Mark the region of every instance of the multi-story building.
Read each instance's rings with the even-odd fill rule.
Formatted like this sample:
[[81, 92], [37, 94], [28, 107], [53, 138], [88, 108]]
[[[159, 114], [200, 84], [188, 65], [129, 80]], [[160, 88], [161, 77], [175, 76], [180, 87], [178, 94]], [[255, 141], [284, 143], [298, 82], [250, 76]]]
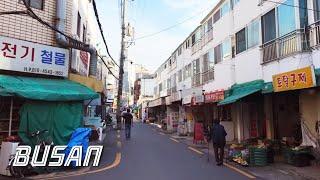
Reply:
[[[83, 110], [84, 100], [94, 99], [99, 97], [97, 93], [103, 94], [103, 86], [101, 80], [97, 74], [97, 63], [95, 43], [97, 42], [98, 29], [95, 20], [92, 3], [94, 1], [62, 0], [2, 0], [0, 3], [0, 20], [1, 24], [0, 31], [0, 104], [8, 108], [0, 112], [1, 128], [0, 141], [7, 135], [17, 134], [19, 128], [28, 128], [23, 123], [27, 121], [31, 123], [30, 129], [20, 129], [20, 132], [31, 132], [42, 129], [51, 129], [50, 135], [55, 134], [54, 138], [55, 144], [66, 144], [68, 140], [66, 134], [71, 135], [72, 131], [83, 124]], [[58, 126], [52, 127], [56, 120], [61, 122], [61, 117], [66, 118]], [[19, 134], [24, 141], [28, 139], [27, 134]], [[27, 115], [31, 113], [36, 115], [32, 117]], [[40, 111], [42, 116], [36, 116]], [[58, 33], [56, 29], [65, 34]]]
[[168, 128], [175, 130], [178, 120], [186, 119], [190, 126], [189, 131], [192, 132], [192, 124], [199, 123], [203, 126], [211, 125], [213, 119], [219, 118], [228, 131], [227, 140], [232, 141], [242, 141], [249, 138], [260, 137], [272, 139], [282, 139], [286, 137], [292, 137], [301, 142], [301, 126], [304, 132], [310, 132], [310, 139], [319, 140], [319, 110], [320, 106], [319, 77], [320, 62], [318, 49], [320, 32], [319, 27], [319, 0], [278, 0], [274, 1], [262, 0], [220, 0], [212, 10], [186, 39], [156, 71], [155, 100], [149, 103], [149, 107], [159, 112], [153, 116], [167, 124]]

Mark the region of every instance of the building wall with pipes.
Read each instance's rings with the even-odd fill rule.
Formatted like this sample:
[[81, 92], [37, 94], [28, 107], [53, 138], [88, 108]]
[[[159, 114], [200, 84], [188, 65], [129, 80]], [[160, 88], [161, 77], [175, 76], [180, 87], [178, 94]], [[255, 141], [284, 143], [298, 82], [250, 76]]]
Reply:
[[[98, 34], [99, 36], [99, 28], [97, 24], [93, 9], [92, 1], [85, 0], [73, 0], [71, 12], [72, 15], [66, 17], [72, 22], [71, 29], [71, 33], [73, 37], [79, 40], [96, 48], [100, 55], [104, 54], [98, 48], [103, 49], [104, 45], [101, 43], [99, 43]], [[82, 52], [78, 50], [72, 49], [72, 59], [71, 68], [74, 72], [83, 76], [89, 76], [90, 54], [86, 52]], [[102, 72], [97, 72], [100, 77]]]
[[[3, 36], [25, 40], [47, 45], [57, 46], [55, 38], [55, 32], [42, 25], [36, 20], [27, 15], [2, 15], [0, 18], [1, 25], [0, 28], [0, 35]], [[35, 13], [42, 19], [52, 25], [55, 25], [56, 13], [56, 0], [45, 0], [42, 10], [34, 8], [32, 8]], [[0, 12], [13, 11], [22, 11], [26, 10], [25, 6], [21, 0], [0, 0]], [[67, 1], [67, 17], [71, 17], [72, 1]], [[70, 35], [71, 29], [71, 19], [67, 19], [66, 24], [66, 33]]]

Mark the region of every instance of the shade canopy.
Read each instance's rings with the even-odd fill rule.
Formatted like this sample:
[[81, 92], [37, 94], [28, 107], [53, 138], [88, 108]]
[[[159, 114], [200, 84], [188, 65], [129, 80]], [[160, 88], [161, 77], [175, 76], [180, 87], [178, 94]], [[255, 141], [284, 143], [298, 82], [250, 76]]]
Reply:
[[253, 94], [262, 90], [264, 86], [264, 81], [262, 80], [255, 80], [257, 81], [253, 81], [241, 84], [236, 84], [231, 87], [230, 92], [230, 96], [227, 97], [223, 100], [218, 103], [218, 105], [224, 105], [228, 104], [233, 103], [251, 94]]
[[30, 77], [16, 76], [4, 75], [0, 75], [0, 95], [7, 96], [15, 96], [27, 99], [35, 100], [50, 101], [79, 101], [97, 98], [99, 97], [97, 93], [87, 87], [75, 82], [65, 79], [51, 79]]

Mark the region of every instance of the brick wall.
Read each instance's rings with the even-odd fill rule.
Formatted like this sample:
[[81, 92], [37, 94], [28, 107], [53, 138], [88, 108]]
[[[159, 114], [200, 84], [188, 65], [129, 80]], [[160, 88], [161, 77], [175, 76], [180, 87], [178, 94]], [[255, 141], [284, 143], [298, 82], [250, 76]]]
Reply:
[[[41, 24], [36, 20], [28, 16], [24, 15], [2, 15], [0, 18], [0, 36], [5, 36], [25, 40], [34, 42], [48, 45], [57, 46], [55, 39], [55, 34], [52, 30]], [[45, 0], [44, 5], [44, 10], [33, 9], [34, 12], [43, 20], [47, 22], [52, 25], [55, 25], [56, 7], [56, 0]], [[19, 0], [0, 0], [0, 12], [7, 11], [20, 11], [26, 9], [23, 4], [19, 3]], [[72, 22], [71, 23], [72, 11], [72, 1], [68, 0], [67, 3], [67, 12], [66, 33], [70, 34], [71, 30], [71, 26]]]

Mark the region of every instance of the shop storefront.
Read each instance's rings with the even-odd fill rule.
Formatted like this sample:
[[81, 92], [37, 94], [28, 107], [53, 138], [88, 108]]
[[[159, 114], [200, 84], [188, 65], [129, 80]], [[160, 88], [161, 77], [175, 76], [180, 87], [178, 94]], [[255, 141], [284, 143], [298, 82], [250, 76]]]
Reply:
[[[263, 95], [260, 93], [264, 86], [264, 80], [258, 80], [256, 81], [248, 82], [246, 83], [233, 85], [230, 90], [227, 91], [225, 99], [219, 102], [218, 105], [219, 107], [217, 112], [221, 114], [222, 118], [226, 120], [226, 124], [230, 125], [230, 135], [228, 138], [229, 140], [236, 139], [240, 142], [252, 138], [265, 137], [266, 127], [263, 112], [264, 106]], [[231, 130], [232, 123], [234, 131]]]
[[154, 123], [162, 123], [166, 121], [167, 116], [166, 111], [166, 107], [165, 98], [159, 98], [149, 102], [148, 105], [148, 118], [149, 122]]
[[69, 50], [20, 40], [12, 38], [0, 37], [0, 43], [6, 46], [1, 50], [0, 57], [0, 106], [1, 110], [0, 117], [0, 129], [1, 140], [10, 135], [15, 135], [19, 134], [20, 138], [26, 143], [32, 143], [32, 140], [28, 134], [36, 131], [45, 130], [49, 131], [47, 136], [51, 138], [55, 144], [67, 144], [72, 132], [77, 128], [83, 126], [83, 100], [98, 98], [98, 94], [86, 87], [80, 84], [66, 79], [68, 77], [69, 63]]

